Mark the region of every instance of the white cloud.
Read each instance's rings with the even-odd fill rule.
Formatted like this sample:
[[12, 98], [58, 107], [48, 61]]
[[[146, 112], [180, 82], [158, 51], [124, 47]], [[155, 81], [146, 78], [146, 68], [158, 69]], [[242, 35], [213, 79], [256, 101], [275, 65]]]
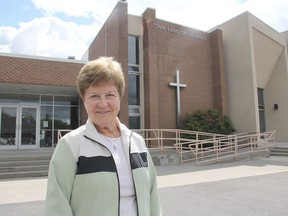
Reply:
[[0, 52], [4, 52], [9, 53], [10, 51], [10, 43], [13, 39], [17, 33], [17, 30], [13, 27], [9, 27], [3, 26], [5, 27], [0, 27]]
[[264, 0], [266, 1], [260, 0], [247, 0], [244, 5], [245, 5], [246, 10], [250, 12], [264, 22], [272, 27], [276, 30], [280, 32], [288, 30], [288, 1], [286, 0]]
[[96, 19], [102, 22], [104, 22], [107, 17], [110, 13], [112, 9], [116, 4], [119, 1], [115, 0], [107, 0], [103, 1], [97, 0], [60, 0], [62, 1], [56, 0], [32, 0], [35, 5], [36, 8], [44, 12], [45, 14], [50, 15], [54, 15], [58, 13], [62, 13], [66, 15], [66, 16], [77, 17], [87, 17]]
[[15, 35], [17, 30], [13, 27], [7, 26], [3, 26], [5, 27], [0, 27], [0, 33], [1, 31], [0, 38], [0, 44], [5, 44], [9, 42]]
[[187, 26], [205, 31], [222, 23], [233, 17], [233, 15], [238, 14], [243, 11], [242, 6], [238, 3], [234, 1], [228, 0], [216, 0], [218, 1], [210, 0], [206, 0], [196, 1], [194, 0], [190, 1], [184, 0], [180, 0], [176, 1], [172, 0], [162, 1], [164, 0], [158, 0], [159, 4], [156, 10], [156, 17], [162, 19]]
[[148, 6], [156, 9], [156, 17], [165, 20], [179, 24], [206, 31], [235, 17], [241, 13], [248, 11], [272, 27], [279, 32], [288, 30], [288, 0], [216, 0], [176, 0], [128, 0], [128, 11], [133, 14], [141, 15]]
[[28, 23], [21, 23], [18, 30], [11, 28], [7, 30], [7, 28], [0, 28], [1, 39], [0, 42], [0, 52], [9, 52], [13, 53], [35, 55], [39, 56], [54, 57], [66, 58], [69, 56], [75, 56], [77, 59], [81, 59], [89, 45], [88, 43], [94, 38], [96, 33], [94, 29], [100, 28], [96, 24], [90, 25], [78, 25], [72, 22], [65, 22], [56, 17], [47, 17], [43, 18], [37, 18]]

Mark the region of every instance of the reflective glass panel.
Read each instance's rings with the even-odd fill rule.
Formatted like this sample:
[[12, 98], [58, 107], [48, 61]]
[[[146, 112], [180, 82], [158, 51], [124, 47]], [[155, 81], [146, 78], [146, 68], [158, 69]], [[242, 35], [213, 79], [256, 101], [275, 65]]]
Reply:
[[128, 36], [128, 63], [131, 64], [139, 65], [139, 38], [137, 37], [132, 36]]
[[11, 146], [16, 145], [16, 122], [17, 108], [15, 107], [2, 107], [1, 109], [0, 107], [1, 112], [1, 116], [0, 127], [1, 128], [0, 133], [0, 145]]
[[54, 128], [57, 129], [74, 129], [78, 127], [78, 107], [57, 106], [56, 106], [54, 108]]
[[55, 96], [55, 102], [54, 100], [55, 105], [73, 105], [78, 106], [79, 104], [79, 97], [77, 96]]
[[53, 107], [51, 106], [41, 106], [41, 112], [40, 110], [41, 115], [40, 126], [41, 129], [52, 129], [53, 117]]
[[138, 75], [135, 75], [129, 74], [128, 78], [129, 80], [129, 84], [128, 82], [129, 88], [128, 87], [129, 100], [129, 105], [140, 105], [140, 79]]
[[140, 129], [140, 116], [130, 116], [129, 119], [129, 128], [132, 129]]
[[21, 126], [21, 145], [35, 145], [36, 143], [36, 117], [37, 109], [35, 108], [24, 107], [23, 109], [22, 107]]
[[53, 96], [47, 95], [41, 95], [41, 104], [53, 105]]

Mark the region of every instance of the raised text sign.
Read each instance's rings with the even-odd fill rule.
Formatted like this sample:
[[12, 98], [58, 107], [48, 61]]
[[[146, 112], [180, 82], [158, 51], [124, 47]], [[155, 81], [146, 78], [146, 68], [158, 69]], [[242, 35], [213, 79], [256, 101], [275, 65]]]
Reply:
[[162, 25], [156, 24], [156, 29], [169, 32], [170, 33], [179, 34], [183, 36], [188, 36], [188, 37], [193, 39], [206, 41], [207, 39], [207, 37], [202, 35], [196, 34], [190, 32], [186, 32], [186, 31], [174, 28], [172, 28]]

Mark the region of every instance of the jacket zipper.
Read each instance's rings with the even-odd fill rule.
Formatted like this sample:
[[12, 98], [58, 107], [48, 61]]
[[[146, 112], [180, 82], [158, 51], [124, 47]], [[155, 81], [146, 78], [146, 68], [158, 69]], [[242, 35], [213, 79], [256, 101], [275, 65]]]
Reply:
[[[115, 167], [117, 179], [118, 185], [118, 216], [120, 216], [120, 184], [119, 175], [118, 173], [116, 164], [114, 159], [113, 156], [112, 152], [103, 144], [95, 140], [90, 138], [85, 135], [84, 136], [84, 137], [92, 141], [97, 143], [107, 149], [110, 153], [113, 159], [113, 162]], [[129, 138], [129, 142], [130, 144], [130, 140]], [[134, 177], [133, 180], [134, 182]]]
[[131, 173], [133, 181], [133, 183], [135, 194], [136, 199], [137, 211], [137, 215], [139, 216], [139, 212], [138, 199], [137, 193], [136, 189], [134, 176], [133, 171], [131, 167], [131, 139], [133, 132], [134, 131], [132, 131], [129, 137], [129, 160]]

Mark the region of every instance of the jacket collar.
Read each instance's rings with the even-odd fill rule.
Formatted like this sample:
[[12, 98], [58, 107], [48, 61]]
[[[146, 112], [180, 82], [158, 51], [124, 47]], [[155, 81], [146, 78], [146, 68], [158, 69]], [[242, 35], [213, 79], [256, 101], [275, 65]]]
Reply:
[[[88, 118], [87, 122], [86, 123], [84, 131], [84, 135], [96, 141], [100, 141], [104, 139], [102, 137], [99, 133], [93, 123], [91, 119]], [[132, 131], [125, 126], [125, 125], [121, 123], [118, 117], [116, 122], [121, 134], [122, 139], [123, 141], [129, 139], [132, 133]]]

